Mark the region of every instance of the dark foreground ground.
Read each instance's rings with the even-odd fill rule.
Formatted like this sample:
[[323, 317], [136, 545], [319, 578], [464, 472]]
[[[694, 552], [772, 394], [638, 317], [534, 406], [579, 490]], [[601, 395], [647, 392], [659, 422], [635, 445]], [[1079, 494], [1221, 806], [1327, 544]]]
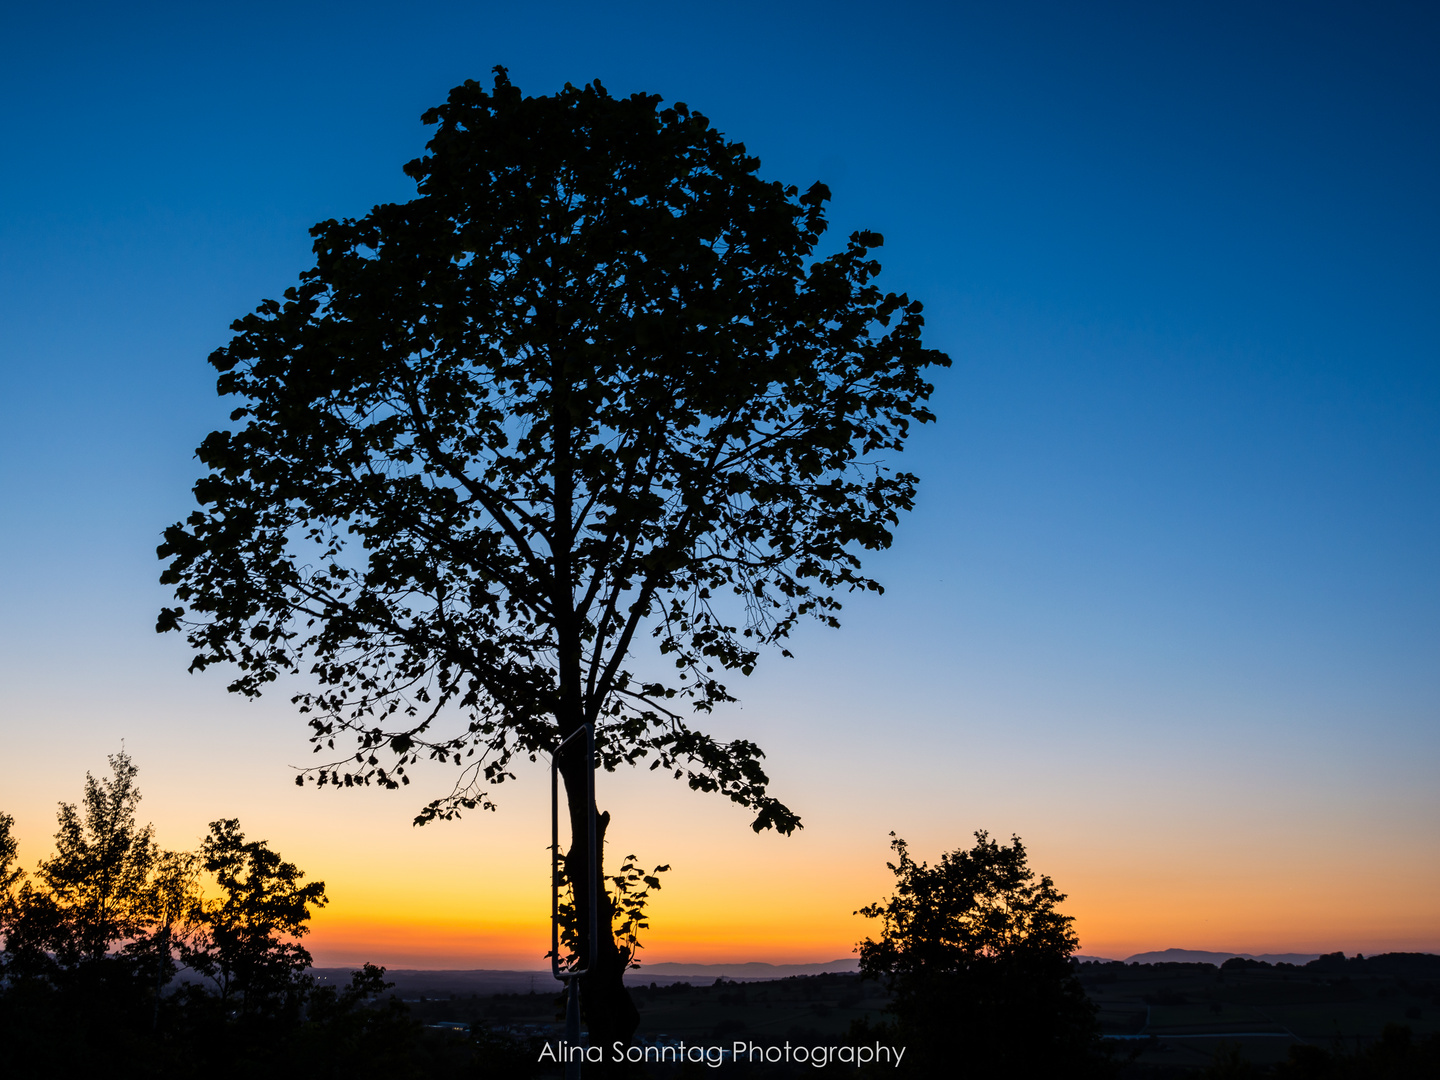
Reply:
[[1414, 1041], [1440, 1033], [1440, 957], [1427, 954], [1389, 954], [1365, 960], [1326, 957], [1302, 967], [1253, 965], [1232, 961], [1221, 969], [1208, 964], [1085, 964], [1080, 967], [1081, 982], [1098, 1007], [1103, 1031], [1119, 1040], [1127, 1056], [1156, 1073], [1213, 1069], [1218, 1061], [1238, 1060], [1262, 1066], [1290, 1061], [1293, 1048], [1307, 1046], [1351, 1056], [1363, 1053], [1383, 1037], [1387, 1026], [1408, 1028]]
[[[1387, 1025], [1393, 1041], [1404, 1028], [1413, 1046], [1404, 1061], [1418, 1060], [1413, 1045], [1440, 1034], [1440, 956], [1395, 953], [1368, 959], [1342, 959], [1337, 954], [1302, 967], [1233, 962], [1229, 965], [1088, 963], [1077, 967], [1081, 981], [1098, 1008], [1102, 1029], [1113, 1042], [1121, 1077], [1156, 1077], [1193, 1075], [1382, 1076], [1440, 1075], [1403, 1066], [1377, 1066]], [[839, 1044], [857, 1020], [881, 1021], [887, 998], [879, 987], [852, 974], [823, 974], [767, 981], [633, 986], [632, 991], [642, 1016], [640, 1036], [656, 1056], [676, 1057], [679, 1047], [731, 1048], [736, 1042], [763, 1047]], [[558, 1076], [547, 1060], [530, 1069], [546, 1041], [560, 1040], [562, 1002], [548, 987], [483, 994], [439, 986], [426, 989], [421, 973], [410, 973], [398, 988], [413, 1015], [425, 1022], [429, 1039], [480, 1040], [485, 1054], [517, 1075]], [[814, 1068], [758, 1066], [752, 1062], [685, 1068], [682, 1075], [815, 1075]], [[822, 1075], [855, 1075], [855, 1068], [831, 1064]], [[654, 1076], [680, 1075], [683, 1070], [667, 1067], [647, 1070]]]

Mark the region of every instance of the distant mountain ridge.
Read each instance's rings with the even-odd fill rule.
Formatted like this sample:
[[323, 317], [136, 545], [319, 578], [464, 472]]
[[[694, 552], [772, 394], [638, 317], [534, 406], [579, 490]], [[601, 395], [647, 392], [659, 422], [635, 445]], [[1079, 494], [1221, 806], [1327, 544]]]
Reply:
[[[392, 968], [386, 970], [385, 977], [402, 997], [456, 994], [536, 993], [555, 994], [561, 986], [548, 970], [528, 971], [484, 969], [416, 969]], [[672, 962], [644, 964], [642, 968], [625, 972], [624, 979], [630, 985], [657, 983], [662, 986], [684, 981], [713, 983], [718, 978], [739, 981], [763, 981], [797, 976], [858, 971], [858, 959], [849, 958], [816, 964], [772, 964], [763, 962], [700, 964]], [[315, 967], [310, 970], [324, 985], [346, 985], [353, 969], [348, 967]]]
[[[1123, 962], [1143, 964], [1167, 963], [1209, 963], [1218, 966], [1235, 957], [1262, 961], [1273, 964], [1281, 962], [1302, 965], [1316, 959], [1322, 954], [1308, 953], [1251, 954], [1240, 952], [1210, 951], [1172, 948], [1163, 950], [1135, 954], [1125, 958]], [[1076, 955], [1075, 959], [1082, 962], [1116, 962], [1112, 959], [1086, 955]]]
[[773, 964], [761, 962], [696, 964], [676, 962], [646, 963], [638, 970], [629, 974], [640, 980], [647, 974], [666, 977], [685, 976], [719, 978], [770, 979], [837, 972], [848, 973], [858, 971], [858, 958], [846, 958], [823, 963], [801, 964]]
[[[400, 996], [408, 998], [456, 994], [556, 994], [561, 987], [548, 970], [440, 969], [415, 969], [391, 968], [384, 973]], [[1440, 955], [1425, 953], [1392, 953], [1350, 958], [1339, 952], [1328, 954], [1300, 953], [1258, 954], [1174, 948], [1131, 955], [1123, 963], [1206, 963], [1218, 966], [1232, 958], [1302, 966], [1318, 959], [1337, 971], [1361, 967], [1366, 971], [1440, 978]], [[805, 964], [649, 962], [639, 969], [624, 973], [627, 985], [656, 984], [663, 986], [683, 982], [711, 985], [716, 979], [743, 982], [858, 971], [858, 962], [854, 957], [822, 963]], [[314, 967], [310, 971], [322, 984], [345, 985], [350, 981], [352, 967]], [[1116, 963], [1114, 959], [1078, 953], [1073, 959], [1082, 962]]]

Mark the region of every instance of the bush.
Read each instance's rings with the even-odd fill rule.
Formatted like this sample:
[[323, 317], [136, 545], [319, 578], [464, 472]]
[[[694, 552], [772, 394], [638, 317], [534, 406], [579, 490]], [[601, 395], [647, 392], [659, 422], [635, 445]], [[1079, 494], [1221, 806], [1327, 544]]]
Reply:
[[892, 839], [899, 861], [889, 864], [896, 877], [896, 892], [889, 900], [863, 909], [860, 914], [882, 921], [879, 939], [866, 938], [859, 946], [861, 975], [886, 981], [894, 994], [889, 1028], [896, 1041], [909, 1047], [903, 1064], [915, 1075], [1046, 1075], [1076, 1077], [1104, 1074], [1109, 1069], [1094, 1010], [1075, 975], [1069, 958], [1078, 946], [1070, 918], [1055, 909], [1064, 898], [1048, 876], [1036, 880], [1019, 837], [1002, 846], [980, 831], [973, 848], [944, 854], [936, 867], [914, 861], [904, 840]]

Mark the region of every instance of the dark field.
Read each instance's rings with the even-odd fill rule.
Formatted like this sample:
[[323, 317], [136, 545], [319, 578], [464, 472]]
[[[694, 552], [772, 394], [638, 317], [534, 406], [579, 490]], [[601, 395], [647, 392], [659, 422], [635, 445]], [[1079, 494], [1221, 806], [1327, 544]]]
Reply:
[[[665, 986], [631, 986], [631, 993], [642, 1015], [639, 1036], [711, 1043], [730, 1042], [738, 1039], [808, 1041], [842, 1035], [856, 1018], [878, 1020], [888, 998], [880, 987], [853, 974], [826, 974], [766, 981], [736, 982], [721, 980], [703, 987], [680, 982]], [[450, 993], [436, 998], [408, 993], [404, 997], [412, 1012], [428, 1024], [447, 1022], [535, 1032], [555, 1026], [553, 1037], [559, 1037], [564, 1005], [559, 993], [528, 993], [460, 996]]]
[[[1352, 1053], [1377, 1041], [1388, 1024], [1406, 1025], [1417, 1039], [1440, 1032], [1440, 957], [1424, 954], [1391, 954], [1364, 960], [1328, 957], [1304, 967], [1243, 965], [1087, 963], [1076, 967], [1083, 985], [1097, 1006], [1104, 1033], [1114, 1039], [1122, 1075], [1160, 1076], [1208, 1069], [1221, 1057], [1235, 1053], [1259, 1066], [1286, 1061], [1292, 1046], [1303, 1044]], [[855, 1020], [882, 1021], [887, 997], [881, 988], [852, 974], [824, 974], [756, 982], [716, 981], [708, 985], [632, 986], [641, 1015], [640, 1037], [648, 1042], [730, 1046], [736, 1040], [773, 1045], [842, 1043]], [[478, 994], [424, 992], [413, 974], [402, 991], [410, 1009], [438, 1038], [452, 1024], [458, 1039], [471, 1026], [485, 1038], [525, 1042], [560, 1039], [563, 999], [549, 992]], [[764, 1075], [773, 1070], [747, 1066], [703, 1070], [704, 1074], [742, 1072]]]
[[1417, 1039], [1440, 1031], [1440, 957], [1426, 954], [1390, 954], [1366, 960], [1324, 958], [1304, 967], [1235, 965], [1218, 969], [1210, 964], [1085, 964], [1080, 967], [1081, 982], [1099, 1009], [1104, 1034], [1124, 1038], [1127, 1053], [1139, 1050], [1138, 1062], [1155, 1065], [1208, 1067], [1219, 1053], [1236, 1046], [1245, 1059], [1257, 1063], [1285, 1061], [1291, 1046], [1301, 1043], [1353, 1052], [1377, 1040], [1388, 1024], [1406, 1025]]

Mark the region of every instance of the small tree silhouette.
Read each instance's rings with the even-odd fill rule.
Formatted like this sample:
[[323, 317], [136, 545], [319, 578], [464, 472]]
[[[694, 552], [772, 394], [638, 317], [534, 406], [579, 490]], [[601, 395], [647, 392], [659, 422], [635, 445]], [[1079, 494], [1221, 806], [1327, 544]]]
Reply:
[[270, 849], [265, 841], [246, 841], [236, 818], [213, 821], [199, 851], [203, 870], [215, 875], [222, 896], [202, 904], [195, 915], [196, 930], [192, 940], [182, 945], [181, 956], [190, 967], [213, 980], [225, 1002], [238, 997], [242, 1015], [271, 1010], [280, 1004], [296, 1002], [304, 988], [299, 978], [312, 961], [309, 952], [296, 940], [308, 932], [311, 908], [327, 904], [324, 882], [301, 883], [305, 873]]
[[[647, 908], [652, 890], [659, 891], [662, 885], [658, 876], [671, 870], [668, 864], [657, 866], [647, 874], [634, 854], [626, 856], [617, 874], [605, 876], [606, 899], [613, 912], [611, 927], [620, 959], [626, 969], [639, 968], [638, 952], [642, 947], [639, 937], [640, 931], [649, 928]], [[579, 950], [579, 921], [576, 914], [573, 884], [566, 875], [562, 864], [559, 874], [566, 896], [558, 906], [557, 914], [560, 925], [560, 942], [567, 954], [561, 958], [567, 967], [574, 962]]]
[[17, 858], [18, 844], [13, 835], [14, 818], [6, 813], [0, 813], [0, 905], [7, 903], [12, 897], [15, 888], [25, 876], [23, 870], [19, 867]]
[[1002, 846], [978, 830], [974, 848], [944, 853], [938, 866], [914, 861], [904, 840], [891, 836], [897, 861], [888, 864], [897, 879], [894, 896], [857, 913], [882, 922], [879, 939], [866, 938], [859, 946], [861, 975], [887, 982], [894, 995], [891, 1010], [897, 1035], [910, 1049], [904, 1063], [917, 1075], [1024, 1075], [1083, 1076], [1105, 1069], [1095, 1012], [1068, 963], [1078, 944], [1070, 916], [1060, 914], [1056, 906], [1065, 899], [1048, 876], [1035, 877], [1019, 837]]
[[18, 843], [13, 833], [14, 817], [0, 811], [0, 978], [4, 977], [13, 962], [12, 946], [19, 944], [13, 940], [20, 911], [20, 891], [24, 886], [25, 873], [18, 863]]
[[87, 772], [81, 804], [60, 804], [55, 855], [40, 863], [36, 876], [59, 910], [63, 934], [53, 945], [61, 962], [104, 958], [112, 945], [138, 938], [151, 924], [146, 899], [150, 875], [158, 854], [151, 824], [139, 825], [136, 815], [141, 795], [135, 781], [137, 769], [124, 750], [108, 758], [113, 775], [98, 781]]

